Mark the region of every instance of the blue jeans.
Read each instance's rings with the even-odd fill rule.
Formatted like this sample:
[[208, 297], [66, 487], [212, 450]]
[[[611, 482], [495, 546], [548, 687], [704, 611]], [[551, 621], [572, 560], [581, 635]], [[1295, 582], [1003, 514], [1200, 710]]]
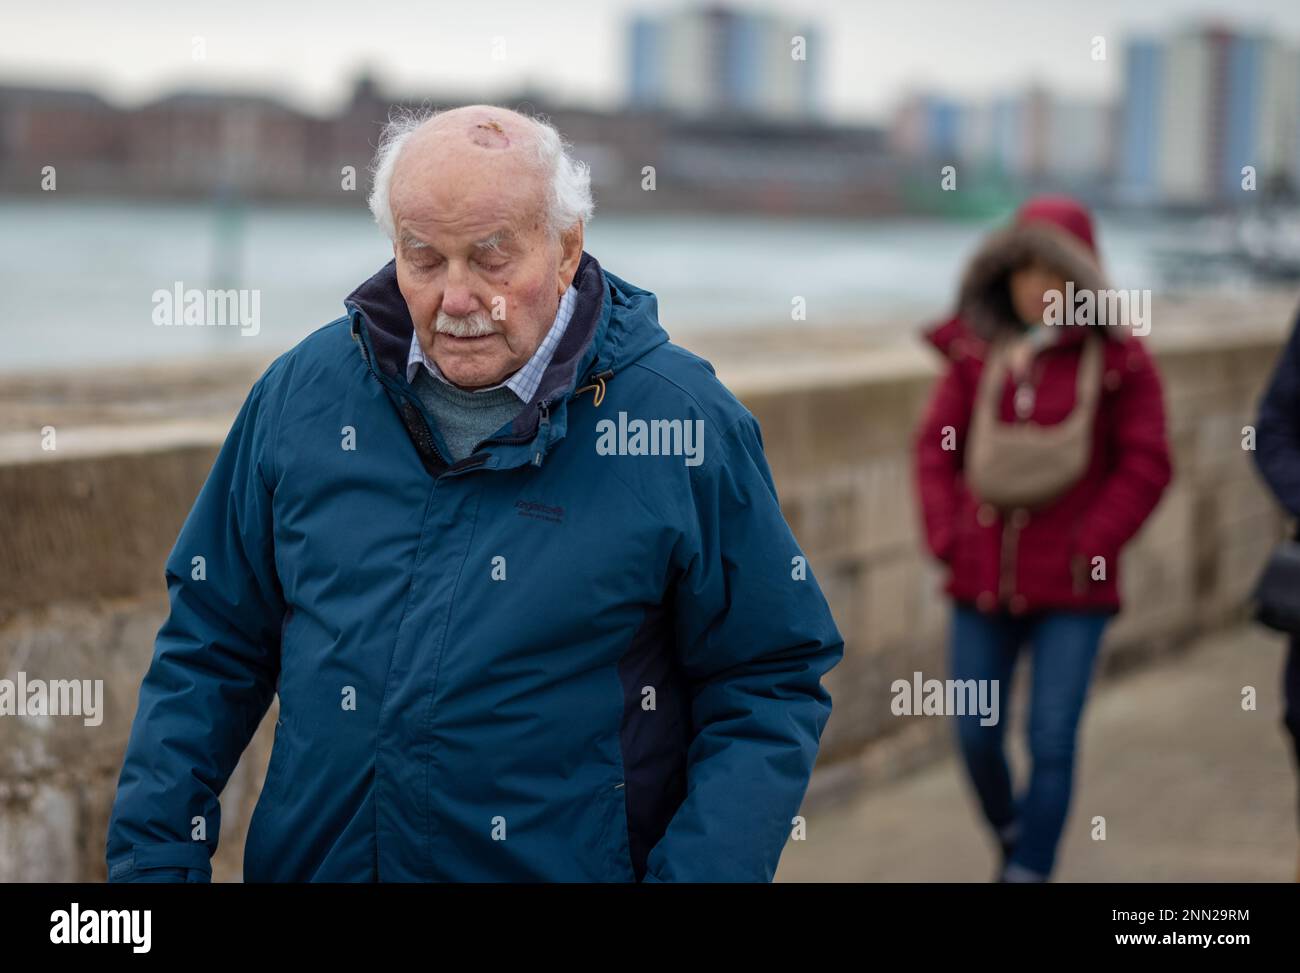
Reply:
[[[953, 679], [998, 680], [1000, 720], [991, 726], [981, 726], [979, 713], [956, 717], [960, 750], [986, 819], [996, 832], [1015, 824], [1018, 836], [1008, 863], [1047, 878], [1053, 869], [1057, 846], [1069, 809], [1073, 779], [1077, 731], [1108, 613], [1052, 611], [1018, 617], [1007, 614], [986, 615], [958, 602], [955, 606], [949, 654]], [[1021, 647], [1028, 644], [1033, 656], [1027, 742], [1033, 765], [1027, 789], [1018, 799], [1013, 798], [1011, 775], [1004, 750], [1005, 715], [1011, 696], [1011, 682]]]

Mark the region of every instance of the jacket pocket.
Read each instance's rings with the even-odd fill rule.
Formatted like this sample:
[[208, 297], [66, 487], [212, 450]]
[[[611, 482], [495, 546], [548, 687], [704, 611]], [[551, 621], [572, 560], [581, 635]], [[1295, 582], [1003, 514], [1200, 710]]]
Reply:
[[597, 798], [602, 804], [604, 824], [600, 838], [600, 845], [608, 862], [605, 873], [609, 882], [636, 882], [631, 859], [626, 802], [626, 788], [624, 780], [604, 783]]
[[288, 732], [285, 715], [281, 712], [276, 721], [272, 748], [261, 791], [263, 797], [272, 797], [278, 794], [285, 767], [288, 747]]
[[280, 823], [283, 800], [281, 796], [290, 756], [290, 727], [282, 711], [275, 724], [273, 745], [260, 792], [249, 821], [244, 843], [244, 882], [274, 881], [274, 865], [277, 860], [276, 850], [285, 840], [292, 840], [292, 836], [286, 836]]
[[978, 518], [979, 504], [967, 490], [962, 489], [959, 494], [957, 503], [954, 510], [951, 536], [946, 563], [955, 573], [969, 569], [970, 564], [979, 562], [984, 535], [989, 528], [980, 524]]

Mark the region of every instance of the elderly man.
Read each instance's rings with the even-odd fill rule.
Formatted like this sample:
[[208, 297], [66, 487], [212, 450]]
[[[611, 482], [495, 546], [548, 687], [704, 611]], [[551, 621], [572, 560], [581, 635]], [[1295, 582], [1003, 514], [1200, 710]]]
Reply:
[[657, 321], [656, 297], [603, 270], [582, 244], [592, 205], [587, 172], [550, 125], [496, 107], [476, 106], [390, 123], [380, 143], [370, 206], [394, 244], [394, 259], [345, 299], [346, 313], [277, 359], [252, 388], [166, 564], [171, 606], [144, 681], [112, 815], [106, 848], [111, 881], [207, 881], [220, 827], [219, 795], [275, 693], [280, 707], [267, 777], [245, 839], [246, 881], [770, 881], [804, 794], [832, 702], [820, 681], [844, 650], [826, 603], [780, 511], [755, 419], [717, 380], [709, 364], [670, 343]]

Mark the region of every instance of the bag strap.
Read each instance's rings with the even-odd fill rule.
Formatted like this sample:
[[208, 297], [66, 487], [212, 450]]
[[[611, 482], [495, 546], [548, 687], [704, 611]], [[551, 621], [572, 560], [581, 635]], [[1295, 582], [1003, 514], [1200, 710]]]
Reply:
[[976, 393], [975, 414], [977, 418], [986, 416], [992, 421], [998, 421], [998, 407], [1007, 369], [1008, 342], [1002, 341], [994, 341], [989, 345]]
[[1106, 339], [1101, 335], [1085, 335], [1084, 340], [1084, 347], [1077, 375], [1075, 409], [1081, 408], [1090, 413], [1095, 410], [1100, 393], [1102, 367], [1103, 363], [1102, 342]]
[[[976, 416], [983, 415], [995, 423], [999, 418], [1000, 395], [1007, 371], [1008, 343], [1004, 341], [997, 341], [990, 344], [977, 390], [976, 401]], [[1101, 343], [1105, 339], [1099, 335], [1085, 335], [1084, 346], [1076, 375], [1076, 398], [1074, 410], [1082, 410], [1086, 415], [1095, 411], [1100, 392], [1103, 357]]]

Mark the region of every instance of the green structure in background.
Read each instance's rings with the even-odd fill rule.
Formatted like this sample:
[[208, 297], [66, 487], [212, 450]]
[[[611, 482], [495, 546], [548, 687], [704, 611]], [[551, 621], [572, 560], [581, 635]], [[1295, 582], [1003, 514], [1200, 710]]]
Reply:
[[[957, 219], [982, 221], [1001, 217], [1014, 210], [1025, 194], [1024, 188], [1014, 184], [1000, 167], [992, 165], [958, 164], [937, 161], [932, 164], [911, 168], [901, 182], [901, 196], [907, 211], [923, 215]], [[943, 189], [943, 168], [950, 164], [955, 166], [955, 189]]]

